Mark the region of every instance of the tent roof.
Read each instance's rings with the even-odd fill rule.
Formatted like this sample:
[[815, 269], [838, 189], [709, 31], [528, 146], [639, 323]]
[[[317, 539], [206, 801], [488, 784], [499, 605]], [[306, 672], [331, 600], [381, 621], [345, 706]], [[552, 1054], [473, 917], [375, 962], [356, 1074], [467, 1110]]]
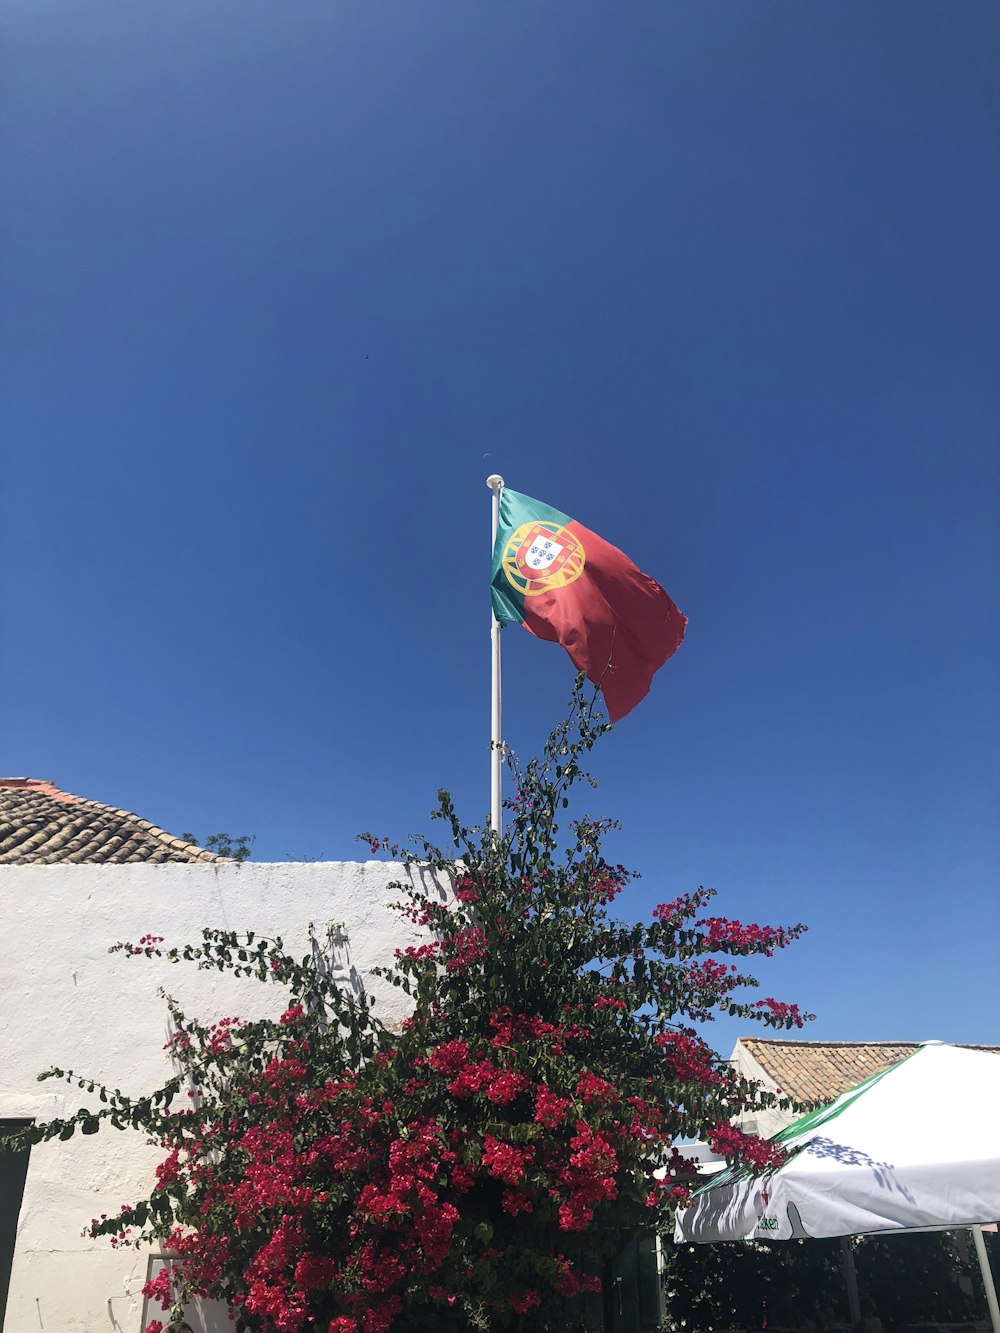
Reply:
[[789, 1150], [789, 1159], [777, 1169], [759, 1175], [735, 1167], [719, 1173], [698, 1191], [694, 1205], [677, 1213], [678, 1240], [784, 1239], [979, 1225], [995, 1221], [1000, 1214], [1000, 1054], [928, 1042], [893, 1067], [876, 1074], [828, 1106], [800, 1118], [777, 1136]]

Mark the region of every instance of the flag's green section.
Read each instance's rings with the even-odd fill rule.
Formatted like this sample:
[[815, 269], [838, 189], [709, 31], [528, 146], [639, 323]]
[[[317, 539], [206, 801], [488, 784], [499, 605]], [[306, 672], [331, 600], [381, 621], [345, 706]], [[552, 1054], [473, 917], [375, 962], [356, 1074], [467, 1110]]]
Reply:
[[501, 560], [504, 549], [512, 533], [523, 524], [540, 520], [566, 526], [572, 521], [567, 515], [539, 501], [504, 487], [501, 492], [498, 528], [493, 554], [491, 587], [494, 614], [499, 621], [524, 622], [524, 599], [505, 578], [501, 566]]

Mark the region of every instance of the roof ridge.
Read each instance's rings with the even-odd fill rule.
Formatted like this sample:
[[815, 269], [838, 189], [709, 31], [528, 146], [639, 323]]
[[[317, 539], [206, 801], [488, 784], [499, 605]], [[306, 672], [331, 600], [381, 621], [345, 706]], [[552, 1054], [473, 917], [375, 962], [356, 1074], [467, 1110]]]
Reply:
[[53, 780], [24, 777], [0, 777], [0, 788], [26, 791], [48, 796], [65, 803], [79, 803], [86, 799], [77, 796], [58, 787]]
[[916, 1047], [926, 1043], [912, 1039], [846, 1040], [787, 1039], [751, 1036], [738, 1039], [744, 1043], [751, 1042], [763, 1045], [802, 1047], [846, 1047], [863, 1046], [867, 1047], [910, 1046]]

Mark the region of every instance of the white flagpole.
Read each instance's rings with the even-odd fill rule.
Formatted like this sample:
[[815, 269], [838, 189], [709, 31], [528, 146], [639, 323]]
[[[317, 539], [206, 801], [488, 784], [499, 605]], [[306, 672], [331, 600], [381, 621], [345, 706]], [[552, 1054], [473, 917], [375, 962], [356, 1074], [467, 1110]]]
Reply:
[[[501, 787], [503, 748], [502, 735], [500, 623], [491, 610], [491, 638], [492, 658], [491, 681], [491, 793], [490, 816], [491, 828], [498, 838], [502, 832], [502, 806]], [[491, 559], [495, 544], [499, 521], [500, 494], [504, 484], [503, 477], [494, 474], [487, 478], [486, 484], [492, 493]]]

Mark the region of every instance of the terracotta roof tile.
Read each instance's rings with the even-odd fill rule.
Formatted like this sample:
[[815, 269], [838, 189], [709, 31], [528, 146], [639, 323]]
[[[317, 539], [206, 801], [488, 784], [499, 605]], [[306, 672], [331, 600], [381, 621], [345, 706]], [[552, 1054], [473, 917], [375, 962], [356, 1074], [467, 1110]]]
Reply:
[[[782, 1091], [799, 1103], [825, 1103], [915, 1051], [920, 1044], [913, 1042], [817, 1042], [743, 1037], [740, 1043]], [[974, 1047], [999, 1052], [1000, 1047]]]
[[0, 778], [0, 864], [224, 862], [229, 859], [187, 843], [132, 813], [66, 793], [49, 781], [27, 778]]

